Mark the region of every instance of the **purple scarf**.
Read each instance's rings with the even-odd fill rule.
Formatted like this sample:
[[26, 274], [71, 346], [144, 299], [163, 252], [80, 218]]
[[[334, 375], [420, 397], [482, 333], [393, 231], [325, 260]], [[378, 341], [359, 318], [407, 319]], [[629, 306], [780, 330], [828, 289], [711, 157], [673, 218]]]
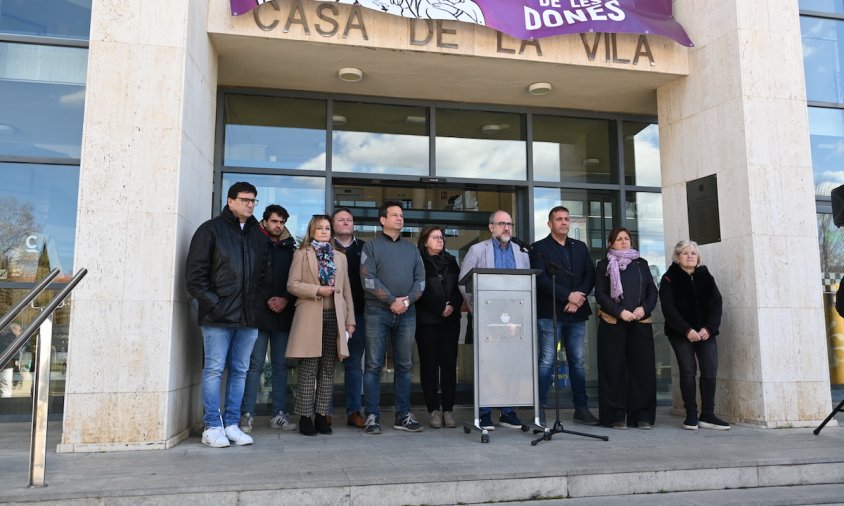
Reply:
[[621, 301], [623, 293], [623, 288], [620, 279], [620, 271], [624, 271], [631, 262], [639, 258], [639, 252], [634, 249], [618, 250], [610, 249], [607, 254], [607, 258], [609, 262], [607, 268], [607, 274], [610, 279], [610, 292], [611, 298], [617, 302]]
[[336, 267], [334, 261], [334, 251], [330, 243], [313, 240], [311, 244], [314, 249], [318, 263], [318, 272], [321, 286], [335, 286], [335, 275]]

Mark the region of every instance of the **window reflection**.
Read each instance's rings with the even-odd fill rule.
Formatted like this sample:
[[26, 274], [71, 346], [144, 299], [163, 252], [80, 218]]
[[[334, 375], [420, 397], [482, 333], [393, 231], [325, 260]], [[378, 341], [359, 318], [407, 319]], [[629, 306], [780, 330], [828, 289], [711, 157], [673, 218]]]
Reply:
[[844, 319], [837, 312], [835, 308], [835, 299], [841, 278], [844, 273], [844, 231], [833, 224], [832, 214], [821, 213], [817, 215], [817, 225], [823, 286], [823, 297], [827, 334], [827, 339], [830, 362], [830, 375], [831, 383], [839, 385], [844, 384]]
[[844, 14], [844, 0], [799, 0], [799, 7], [801, 10], [839, 14]]
[[3, 0], [0, 9], [0, 33], [54, 37], [87, 40], [89, 36], [91, 12], [91, 0], [52, 0], [48, 2], [28, 0]]
[[661, 186], [661, 174], [659, 144], [659, 132], [658, 125], [649, 123], [623, 122], [625, 173], [625, 184], [644, 186]]
[[255, 96], [227, 95], [225, 101], [225, 129], [224, 164], [228, 166], [314, 170], [325, 171], [326, 127], [326, 102], [321, 100], [297, 99]]
[[29, 282], [37, 281], [54, 268], [60, 268], [64, 279], [68, 279], [72, 272], [78, 186], [78, 166], [68, 166], [0, 163], [0, 281]]
[[805, 77], [807, 97], [809, 101], [836, 103], [844, 102], [844, 75], [841, 70], [844, 65], [844, 45], [844, 21], [811, 17], [800, 17], [801, 26]]
[[436, 172], [438, 176], [495, 179], [524, 180], [526, 176], [526, 147], [523, 123], [523, 116], [518, 114], [437, 109]]
[[346, 172], [421, 175], [427, 175], [429, 171], [429, 147], [427, 108], [342, 102], [335, 102], [332, 119], [333, 128], [332, 161], [332, 170], [336, 172]]
[[829, 196], [832, 189], [844, 183], [844, 168], [841, 163], [844, 150], [844, 110], [810, 107], [808, 110], [810, 139], [814, 177], [816, 195]]
[[7, 43], [0, 43], [0, 148], [0, 154], [4, 155], [49, 158], [80, 158], [85, 90], [84, 82], [87, 65], [87, 49]]
[[571, 190], [552, 188], [535, 188], [534, 193], [534, 240], [542, 239], [549, 234], [548, 221], [548, 212], [555, 206], [562, 205], [569, 209], [571, 222], [569, 236], [586, 243], [595, 261], [601, 258], [606, 249], [606, 239], [616, 219], [614, 211], [615, 203], [618, 198], [618, 192], [598, 190]]
[[610, 147], [609, 122], [605, 120], [594, 120], [534, 115], [533, 120], [533, 149], [534, 179], [538, 181], [548, 181], [559, 182], [566, 181], [608, 183], [615, 183], [616, 179], [612, 169], [613, 165], [610, 158]]
[[660, 193], [628, 192], [626, 196], [627, 200], [625, 208], [626, 220], [626, 226], [634, 236], [640, 255], [648, 261], [656, 282], [660, 279], [671, 259], [666, 257], [665, 250], [663, 222], [662, 196]]
[[221, 208], [226, 205], [226, 192], [231, 185], [239, 181], [247, 181], [254, 185], [258, 191], [257, 198], [261, 201], [255, 209], [255, 218], [261, 220], [265, 208], [273, 203], [283, 206], [290, 214], [285, 226], [299, 244], [306, 235], [308, 222], [313, 214], [321, 214], [325, 212], [325, 179], [320, 177], [288, 176], [226, 173], [223, 177], [221, 193], [222, 199]]

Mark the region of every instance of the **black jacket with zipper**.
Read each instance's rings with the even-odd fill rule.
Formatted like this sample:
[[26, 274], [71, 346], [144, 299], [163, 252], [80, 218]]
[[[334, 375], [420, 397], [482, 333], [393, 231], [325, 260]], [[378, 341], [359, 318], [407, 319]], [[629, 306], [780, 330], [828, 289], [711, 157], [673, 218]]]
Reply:
[[191, 296], [197, 300], [199, 306], [198, 325], [234, 327], [256, 327], [258, 306], [264, 301], [260, 286], [266, 269], [269, 240], [259, 229], [258, 221], [253, 217], [249, 217], [242, 230], [238, 220], [226, 205], [218, 216], [201, 224], [192, 238], [186, 261], [186, 287]]

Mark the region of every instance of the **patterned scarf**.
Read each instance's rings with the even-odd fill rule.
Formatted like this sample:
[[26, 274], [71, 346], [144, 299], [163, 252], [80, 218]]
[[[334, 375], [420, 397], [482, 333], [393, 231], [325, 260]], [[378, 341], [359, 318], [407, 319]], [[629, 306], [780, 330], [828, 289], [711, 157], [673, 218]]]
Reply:
[[610, 292], [611, 298], [617, 302], [621, 301], [623, 294], [623, 288], [620, 279], [620, 271], [624, 271], [631, 262], [639, 258], [639, 252], [634, 249], [618, 250], [610, 249], [607, 254], [607, 258], [609, 262], [607, 268], [607, 274], [610, 278]]
[[313, 240], [311, 244], [315, 251], [318, 264], [318, 272], [321, 286], [335, 286], [335, 273], [336, 267], [334, 261], [334, 251], [330, 243]]

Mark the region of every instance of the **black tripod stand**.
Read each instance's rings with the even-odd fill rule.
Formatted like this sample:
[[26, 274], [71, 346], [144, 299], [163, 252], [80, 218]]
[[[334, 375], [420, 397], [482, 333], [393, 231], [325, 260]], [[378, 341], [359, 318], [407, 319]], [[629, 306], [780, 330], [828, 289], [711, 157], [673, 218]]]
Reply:
[[832, 411], [828, 416], [813, 432], [814, 435], [818, 435], [828, 422], [839, 412], [844, 412], [844, 400], [842, 400]]
[[[546, 426], [543, 431], [538, 429], [532, 431], [536, 434], [543, 433], [540, 437], [532, 441], [530, 445], [535, 446], [542, 441], [550, 441], [554, 434], [564, 433], [599, 439], [607, 442], [609, 437], [567, 430], [564, 428], [560, 418], [560, 395], [559, 380], [555, 382], [555, 421], [551, 428]], [[553, 370], [555, 375], [558, 375], [557, 330], [557, 322], [556, 309], [557, 305], [556, 296], [556, 273], [564, 269], [559, 265], [545, 259], [546, 271], [551, 277], [552, 285], [552, 306], [554, 309], [552, 316], [554, 347], [554, 355]]]

